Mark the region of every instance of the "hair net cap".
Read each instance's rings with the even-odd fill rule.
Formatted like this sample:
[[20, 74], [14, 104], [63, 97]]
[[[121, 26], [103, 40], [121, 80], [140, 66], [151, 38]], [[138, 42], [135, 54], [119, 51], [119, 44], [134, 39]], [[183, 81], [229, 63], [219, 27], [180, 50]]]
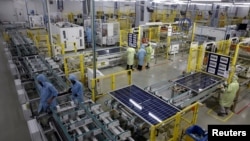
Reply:
[[44, 74], [40, 74], [37, 76], [37, 80], [41, 82], [45, 82], [46, 80], [46, 78]]
[[77, 79], [75, 75], [71, 74], [69, 76], [69, 80], [73, 80], [76, 81]]

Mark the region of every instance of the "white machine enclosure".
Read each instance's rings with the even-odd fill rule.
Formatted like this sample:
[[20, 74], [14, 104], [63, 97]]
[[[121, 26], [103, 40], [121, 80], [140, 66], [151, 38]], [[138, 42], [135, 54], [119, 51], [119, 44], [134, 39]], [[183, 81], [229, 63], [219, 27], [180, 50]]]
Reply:
[[[56, 36], [59, 37], [59, 41], [55, 40], [57, 38], [54, 38], [53, 42], [56, 44], [57, 43], [63, 44], [64, 46], [65, 53], [70, 52], [77, 50], [77, 51], [85, 49], [84, 34], [84, 28], [81, 26], [67, 22], [59, 22], [51, 25], [52, 33], [54, 37]], [[57, 46], [53, 46], [53, 55], [55, 56], [59, 54], [61, 54], [61, 48]]]
[[108, 45], [106, 46], [114, 45], [119, 42], [119, 29], [120, 31], [119, 23], [117, 22], [113, 22], [115, 23], [102, 23], [102, 29], [101, 34], [98, 34], [97, 37], [97, 43], [101, 45]]
[[226, 39], [224, 38], [228, 38], [228, 39], [232, 37], [238, 36], [238, 34], [236, 30], [234, 28], [236, 27], [230, 26], [232, 27], [222, 28], [218, 28], [203, 26], [197, 26], [195, 29], [195, 35], [198, 36], [205, 38], [207, 38], [211, 41], [218, 41]]
[[[112, 46], [117, 44], [118, 42], [119, 44], [120, 27], [120, 26], [119, 22], [115, 22], [105, 23], [100, 19], [96, 19], [95, 21], [96, 39], [96, 43], [101, 46]], [[86, 27], [91, 27], [91, 21], [90, 19], [86, 19], [85, 21], [84, 19], [84, 26], [86, 30]]]
[[45, 26], [43, 15], [29, 15], [29, 25], [30, 29], [35, 29], [44, 28]]
[[[92, 85], [93, 74], [93, 72], [94, 74], [93, 69], [89, 68], [87, 68], [87, 72], [88, 82], [88, 87], [92, 92], [92, 86], [91, 83]], [[96, 85], [97, 87], [96, 88], [97, 90], [97, 94], [101, 94], [102, 92], [102, 90], [103, 80], [99, 80]], [[96, 77], [100, 77], [105, 75], [104, 74], [98, 70], [96, 70]]]

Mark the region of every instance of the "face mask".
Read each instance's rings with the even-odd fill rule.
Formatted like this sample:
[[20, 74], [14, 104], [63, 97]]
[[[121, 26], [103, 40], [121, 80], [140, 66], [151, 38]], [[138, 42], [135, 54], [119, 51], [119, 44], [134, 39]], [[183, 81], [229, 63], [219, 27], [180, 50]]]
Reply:
[[39, 81], [38, 83], [43, 87], [43, 83]]
[[73, 80], [70, 81], [72, 82], [70, 83], [75, 84], [75, 81]]

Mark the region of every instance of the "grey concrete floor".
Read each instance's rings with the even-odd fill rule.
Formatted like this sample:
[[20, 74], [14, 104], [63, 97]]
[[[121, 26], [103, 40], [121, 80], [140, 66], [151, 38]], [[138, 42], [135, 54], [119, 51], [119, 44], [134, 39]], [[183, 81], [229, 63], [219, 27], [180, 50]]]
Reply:
[[0, 141], [31, 141], [30, 136], [26, 121], [25, 121], [21, 107], [18, 100], [16, 89], [14, 84], [14, 80], [9, 69], [8, 62], [6, 58], [5, 59], [4, 48], [2, 38], [0, 38], [0, 68], [0, 109], [1, 113], [0, 118]]

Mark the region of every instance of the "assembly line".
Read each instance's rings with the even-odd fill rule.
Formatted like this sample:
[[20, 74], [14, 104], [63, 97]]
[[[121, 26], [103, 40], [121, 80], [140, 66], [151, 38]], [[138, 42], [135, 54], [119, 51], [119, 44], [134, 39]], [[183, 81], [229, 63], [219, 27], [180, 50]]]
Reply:
[[[0, 28], [1, 32], [1, 55], [6, 62], [2, 62], [4, 67], [0, 70], [10, 72], [3, 75], [3, 80], [8, 79], [8, 86], [2, 88], [4, 92], [11, 88], [13, 82], [15, 93], [9, 92], [7, 98], [13, 95], [17, 95], [18, 105], [22, 118], [25, 124], [17, 124], [18, 127], [28, 130], [29, 135], [22, 137], [34, 141], [207, 141], [209, 137], [208, 125], [222, 124], [249, 124], [248, 115], [249, 100], [248, 93], [250, 78], [250, 66], [249, 62], [250, 56], [249, 18], [250, 8], [237, 20], [226, 21], [225, 16], [229, 19], [230, 11], [240, 7], [233, 3], [233, 8], [228, 7], [224, 9], [224, 5], [214, 3], [210, 11], [196, 9], [188, 9], [192, 2], [185, 3], [179, 8], [167, 7], [161, 9], [160, 3], [168, 4], [164, 1], [154, 3], [146, 1], [141, 6], [145, 6], [144, 16], [138, 16], [138, 8], [127, 12], [117, 10], [112, 13], [98, 9], [94, 12], [88, 9], [95, 9], [95, 3], [101, 2], [87, 0], [81, 3], [87, 10], [81, 14], [69, 12], [66, 17], [54, 16], [48, 12], [54, 2], [45, 0], [43, 4], [46, 14], [31, 14], [27, 8], [27, 22], [1, 22]], [[6, 131], [1, 134], [0, 140], [13, 139]], [[62, 1], [57, 3], [59, 12], [62, 8]], [[114, 4], [123, 4], [123, 2], [111, 2]], [[134, 2], [135, 8], [139, 2]], [[204, 18], [207, 12], [209, 18]], [[9, 127], [9, 129], [14, 131], [14, 127]], [[187, 6], [186, 11], [181, 10]], [[146, 23], [140, 21], [147, 19]], [[0, 120], [4, 126], [4, 121]], [[147, 14], [148, 18], [143, 17]]]

